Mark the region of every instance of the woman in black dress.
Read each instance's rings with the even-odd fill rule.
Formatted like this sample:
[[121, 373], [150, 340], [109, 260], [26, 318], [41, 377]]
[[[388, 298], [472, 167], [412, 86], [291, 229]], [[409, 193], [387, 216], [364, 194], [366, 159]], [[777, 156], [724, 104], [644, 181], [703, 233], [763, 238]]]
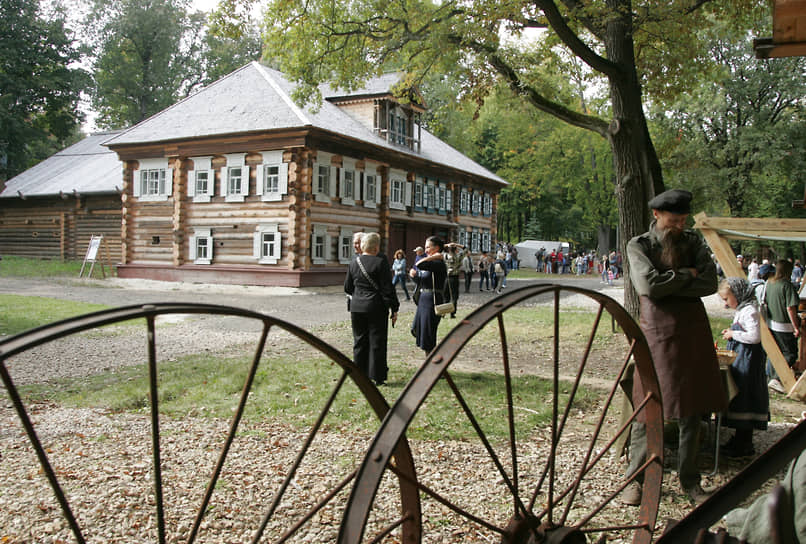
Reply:
[[361, 254], [356, 256], [350, 263], [344, 285], [345, 292], [351, 296], [350, 309], [354, 341], [353, 357], [356, 365], [371, 379], [378, 385], [384, 385], [388, 373], [387, 354], [388, 321], [391, 309], [391, 323], [395, 324], [399, 307], [399, 302], [391, 282], [391, 270], [385, 257], [378, 256], [380, 238], [377, 233], [366, 233], [361, 240]]
[[436, 304], [444, 303], [443, 292], [447, 275], [447, 269], [442, 253], [444, 246], [444, 242], [440, 237], [432, 236], [425, 241], [425, 257], [416, 262], [418, 270], [412, 269], [410, 274], [417, 284], [417, 291], [419, 295], [416, 312], [412, 326], [412, 332], [416, 339], [417, 346], [424, 350], [427, 355], [437, 344], [437, 330], [442, 317], [435, 314], [434, 306], [436, 297]]

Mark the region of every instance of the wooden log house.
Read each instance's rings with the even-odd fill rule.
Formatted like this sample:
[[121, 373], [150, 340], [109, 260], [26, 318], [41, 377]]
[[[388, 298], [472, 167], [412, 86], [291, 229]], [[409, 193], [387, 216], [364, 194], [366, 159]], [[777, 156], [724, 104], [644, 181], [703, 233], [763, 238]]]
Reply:
[[84, 258], [91, 235], [103, 235], [112, 263], [119, 262], [121, 255], [121, 186], [122, 166], [116, 154], [100, 144], [119, 133], [117, 131], [94, 134], [54, 155], [7, 181], [0, 195], [0, 255], [11, 255], [35, 258], [74, 260]]
[[300, 108], [290, 99], [294, 86], [279, 73], [255, 61], [106, 142], [123, 163], [122, 186], [122, 250], [118, 276], [180, 281], [297, 286], [340, 284], [353, 251], [351, 242], [354, 231], [379, 232], [386, 255], [403, 248], [411, 264], [414, 248], [432, 233], [465, 244], [475, 253], [492, 248], [495, 238], [496, 195], [506, 182], [429, 133], [419, 122], [426, 105], [414, 89], [402, 101], [391, 92], [401, 75], [391, 74], [368, 81], [364, 89], [348, 93], [322, 87], [324, 100], [319, 108]]

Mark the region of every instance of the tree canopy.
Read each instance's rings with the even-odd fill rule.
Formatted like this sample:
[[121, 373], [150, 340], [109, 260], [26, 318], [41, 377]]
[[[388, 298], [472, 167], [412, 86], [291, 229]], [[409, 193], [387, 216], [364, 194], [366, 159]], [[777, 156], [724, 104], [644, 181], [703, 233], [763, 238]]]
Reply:
[[243, 14], [243, 20], [233, 21], [233, 13], [222, 7], [210, 14], [191, 11], [187, 0], [97, 0], [90, 19], [99, 39], [93, 44], [95, 52], [93, 106], [98, 113], [98, 124], [115, 128], [132, 125], [164, 109], [209, 83], [245, 64], [260, 57], [262, 47], [258, 25]]
[[82, 117], [77, 107], [81, 91], [87, 87], [88, 79], [86, 72], [74, 66], [81, 56], [63, 22], [63, 18], [43, 17], [38, 0], [0, 0], [0, 179], [6, 179], [17, 174], [73, 141]]
[[[272, 0], [267, 11], [267, 46], [281, 62], [281, 68], [300, 83], [297, 98], [304, 101], [316, 97], [318, 83], [329, 80], [346, 89], [358, 88], [366, 78], [392, 67], [405, 67], [413, 84], [421, 82], [429, 72], [455, 73], [465, 84], [465, 93], [482, 101], [497, 80], [503, 82], [528, 105], [605, 138], [613, 152], [615, 185], [622, 242], [647, 230], [649, 215], [646, 202], [664, 187], [660, 164], [647, 125], [644, 109], [645, 93], [667, 95], [686, 87], [693, 74], [710, 63], [700, 44], [692, 38], [698, 29], [718, 18], [745, 24], [768, 9], [762, 0], [737, 3], [725, 0], [570, 0], [502, 1], [356, 0], [348, 3], [328, 0]], [[601, 116], [586, 111], [553, 86], [553, 76], [581, 72], [587, 77], [598, 79], [609, 95], [609, 108]], [[637, 315], [637, 298], [632, 288], [628, 280], [625, 302], [629, 311]], [[528, 35], [535, 37], [530, 47], [512, 39]]]
[[802, 102], [806, 93], [806, 58], [755, 59], [746, 36], [733, 34], [722, 35], [710, 30], [702, 36], [717, 64], [712, 77], [699, 79], [688, 92], [665, 104], [653, 115], [665, 159], [664, 163], [674, 184], [692, 187], [700, 195], [702, 204], [711, 212], [738, 217], [771, 216], [784, 217], [793, 215], [791, 203], [794, 198], [802, 198], [802, 173], [806, 167], [806, 138], [806, 105]]
[[100, 39], [95, 45], [93, 108], [98, 112], [98, 124], [106, 127], [119, 128], [134, 124], [162, 110], [188, 94], [202, 82], [198, 73], [201, 33], [205, 18], [200, 14], [189, 15], [184, 0], [97, 0], [91, 18]]

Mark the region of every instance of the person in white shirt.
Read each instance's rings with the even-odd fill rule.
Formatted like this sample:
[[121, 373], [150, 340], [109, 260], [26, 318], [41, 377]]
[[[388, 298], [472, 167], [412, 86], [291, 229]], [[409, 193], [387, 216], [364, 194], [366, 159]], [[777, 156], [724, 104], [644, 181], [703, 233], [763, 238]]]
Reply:
[[748, 267], [748, 271], [747, 282], [752, 283], [758, 279], [759, 266], [757, 258], [753, 258], [751, 263]]

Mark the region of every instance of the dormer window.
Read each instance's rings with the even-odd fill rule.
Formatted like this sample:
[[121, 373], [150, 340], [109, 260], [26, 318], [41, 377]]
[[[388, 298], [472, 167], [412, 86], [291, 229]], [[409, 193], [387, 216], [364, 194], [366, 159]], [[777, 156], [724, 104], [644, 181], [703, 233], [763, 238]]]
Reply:
[[408, 132], [407, 127], [408, 124], [407, 119], [400, 108], [393, 108], [390, 112], [389, 125], [390, 141], [397, 144], [409, 147], [407, 135]]

